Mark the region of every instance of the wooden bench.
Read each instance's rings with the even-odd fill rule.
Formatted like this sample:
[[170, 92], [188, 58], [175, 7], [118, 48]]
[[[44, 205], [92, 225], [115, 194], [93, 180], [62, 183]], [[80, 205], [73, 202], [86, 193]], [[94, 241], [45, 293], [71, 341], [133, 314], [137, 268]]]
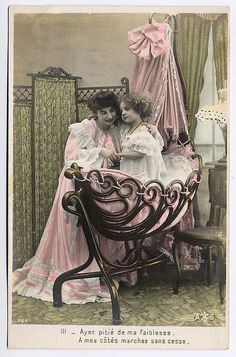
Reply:
[[[112, 305], [112, 318], [113, 324], [121, 324], [118, 292], [113, 279], [123, 274], [156, 265], [171, 259], [165, 255], [153, 250], [151, 255], [147, 254], [150, 238], [155, 239], [156, 234], [174, 227], [180, 220], [188, 209], [197, 191], [201, 178], [201, 169], [193, 171], [189, 176], [185, 183], [178, 180], [173, 181], [165, 188], [160, 181], [154, 180], [148, 182], [144, 185], [134, 178], [126, 175], [119, 171], [110, 169], [94, 169], [85, 174], [74, 164], [65, 171], [65, 176], [69, 179], [73, 180], [74, 190], [66, 193], [63, 198], [62, 206], [66, 211], [78, 216], [78, 224], [81, 224], [85, 234], [89, 253], [87, 261], [82, 265], [60, 275], [55, 281], [53, 291], [53, 306], [58, 307], [62, 306], [62, 284], [67, 280], [101, 277], [107, 285], [110, 293]], [[122, 245], [123, 256], [111, 261], [100, 248], [99, 237], [101, 237], [107, 240], [111, 240]], [[83, 272], [92, 262], [95, 258], [100, 270], [93, 272]], [[197, 159], [200, 160], [199, 167], [201, 167], [201, 158], [196, 154]]]

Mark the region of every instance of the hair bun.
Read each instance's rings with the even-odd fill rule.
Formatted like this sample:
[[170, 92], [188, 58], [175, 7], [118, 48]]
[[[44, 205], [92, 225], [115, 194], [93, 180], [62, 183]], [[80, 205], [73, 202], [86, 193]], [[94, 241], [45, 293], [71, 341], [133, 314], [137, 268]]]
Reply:
[[115, 109], [117, 111], [119, 108], [118, 98], [116, 94], [114, 92], [110, 91], [102, 91], [98, 92], [89, 100], [88, 105], [89, 109], [90, 109], [95, 113], [99, 110], [100, 110], [107, 107], [111, 107]]

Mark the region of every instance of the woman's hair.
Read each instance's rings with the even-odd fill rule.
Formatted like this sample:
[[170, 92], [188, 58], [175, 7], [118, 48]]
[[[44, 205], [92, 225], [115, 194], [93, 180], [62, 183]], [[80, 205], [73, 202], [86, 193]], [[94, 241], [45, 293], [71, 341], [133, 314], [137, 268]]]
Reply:
[[152, 100], [149, 93], [145, 92], [140, 92], [138, 93], [130, 94], [126, 94], [122, 97], [121, 102], [122, 102], [139, 114], [142, 119], [144, 119], [152, 116], [153, 110], [153, 105]]
[[111, 91], [101, 91], [97, 93], [89, 100], [88, 105], [89, 109], [95, 114], [96, 114], [98, 110], [102, 110], [102, 109], [110, 107], [114, 108], [118, 116], [119, 114], [120, 116], [119, 100], [116, 94]]

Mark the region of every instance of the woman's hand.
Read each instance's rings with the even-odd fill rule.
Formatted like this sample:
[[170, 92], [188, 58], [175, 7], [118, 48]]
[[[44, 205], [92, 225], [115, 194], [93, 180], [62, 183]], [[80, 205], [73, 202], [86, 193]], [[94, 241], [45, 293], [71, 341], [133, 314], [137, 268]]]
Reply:
[[119, 159], [123, 157], [124, 155], [125, 154], [121, 152], [117, 152], [119, 153], [116, 153], [117, 158]]
[[117, 160], [118, 158], [117, 153], [107, 148], [101, 148], [100, 153], [104, 158], [109, 160], [113, 162]]

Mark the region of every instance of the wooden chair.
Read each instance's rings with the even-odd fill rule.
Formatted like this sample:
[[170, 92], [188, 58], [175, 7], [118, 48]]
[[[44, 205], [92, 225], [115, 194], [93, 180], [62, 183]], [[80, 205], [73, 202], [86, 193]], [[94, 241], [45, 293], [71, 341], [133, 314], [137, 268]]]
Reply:
[[226, 224], [222, 224], [222, 214], [224, 209], [226, 209], [226, 167], [220, 165], [209, 169], [208, 180], [209, 191], [210, 213], [208, 222], [206, 227], [199, 227], [183, 231], [174, 231], [174, 240], [172, 248], [177, 274], [176, 284], [173, 289], [175, 294], [178, 294], [181, 271], [179, 260], [178, 246], [180, 246], [181, 242], [188, 243], [193, 246], [197, 246], [202, 248], [202, 252], [207, 253], [203, 257], [205, 263], [207, 284], [210, 285], [212, 276], [212, 251], [214, 247], [216, 251], [216, 263], [218, 266], [217, 273], [219, 289], [219, 295], [221, 304], [223, 304], [224, 300], [225, 270], [225, 257], [226, 235]]

